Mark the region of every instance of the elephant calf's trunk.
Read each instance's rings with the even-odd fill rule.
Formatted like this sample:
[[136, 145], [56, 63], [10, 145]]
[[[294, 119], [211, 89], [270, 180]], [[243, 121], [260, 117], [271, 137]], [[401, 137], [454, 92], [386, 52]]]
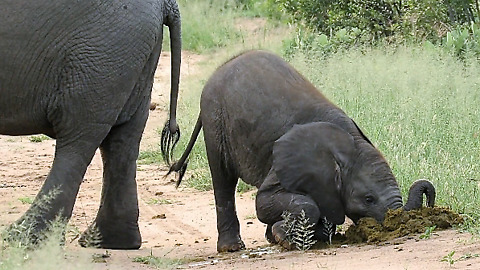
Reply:
[[423, 203], [423, 194], [425, 194], [427, 199], [427, 207], [433, 207], [435, 202], [435, 197], [436, 193], [433, 184], [427, 180], [421, 179], [414, 182], [410, 188], [409, 192], [409, 196], [407, 201], [404, 207], [404, 210], [407, 211], [421, 208]]

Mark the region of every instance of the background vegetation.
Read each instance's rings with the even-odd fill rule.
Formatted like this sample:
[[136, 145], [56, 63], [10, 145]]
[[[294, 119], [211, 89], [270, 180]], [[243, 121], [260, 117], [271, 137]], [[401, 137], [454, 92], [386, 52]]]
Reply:
[[[201, 73], [181, 80], [182, 90], [178, 113], [183, 135], [174, 157], [178, 158], [186, 145], [198, 115], [200, 94], [204, 83], [219, 64], [244, 50], [255, 48], [267, 49], [283, 56], [308, 78], [329, 98], [353, 118], [389, 161], [397, 178], [404, 197], [411, 182], [419, 178], [431, 179], [437, 188], [437, 203], [460, 212], [467, 219], [464, 228], [474, 232], [480, 229], [479, 167], [480, 121], [479, 67], [480, 39], [478, 24], [478, 2], [473, 0], [366, 1], [292, 0], [178, 0], [182, 13], [184, 50], [205, 55]], [[33, 265], [47, 269], [62, 266], [70, 255], [56, 244], [60, 238], [55, 238], [34, 252], [24, 246], [10, 242], [0, 241], [0, 269], [26, 269]], [[199, 137], [190, 159], [186, 184], [202, 190], [211, 189], [211, 181], [202, 137]], [[259, 33], [251, 33], [237, 27], [247, 20], [259, 17], [269, 20]], [[141, 153], [140, 162], [162, 162], [157, 149]], [[248, 186], [240, 185], [240, 190], [247, 190]], [[42, 261], [48, 257], [50, 262]]]
[[[256, 43], [256, 47], [271, 50], [283, 56], [308, 78], [330, 99], [354, 118], [391, 164], [405, 199], [411, 182], [420, 178], [431, 179], [438, 189], [437, 204], [449, 207], [465, 215], [467, 229], [474, 231], [478, 230], [480, 199], [478, 193], [480, 181], [479, 164], [480, 116], [478, 86], [480, 85], [477, 41], [479, 37], [477, 21], [478, 9], [475, 1], [408, 1], [402, 1], [402, 18], [391, 32], [380, 31], [356, 21], [341, 18], [352, 15], [352, 9], [369, 9], [371, 13], [359, 13], [358, 20], [373, 22], [378, 12], [400, 5], [398, 1], [377, 1], [374, 9], [367, 5], [373, 1], [291, 1], [281, 0], [259, 1], [238, 0], [221, 2], [233, 10], [229, 14], [237, 18], [244, 16], [260, 16], [269, 18], [269, 24], [277, 26], [294, 22], [293, 31], [286, 32], [282, 41], [274, 44], [268, 42]], [[231, 39], [232, 43], [207, 49], [208, 53], [217, 57], [205, 61], [206, 71], [184, 83], [183, 104], [179, 110], [184, 134], [175, 154], [178, 158], [185, 147], [197, 117], [201, 88], [216, 66], [241, 51], [252, 48]], [[204, 190], [212, 188], [203, 141], [199, 138], [190, 161], [188, 185]], [[316, 8], [333, 7], [328, 13], [332, 18], [337, 18], [333, 24], [327, 20], [313, 19], [306, 23], [306, 18], [313, 18]], [[413, 26], [407, 24], [406, 15], [418, 18]], [[445, 31], [437, 31], [436, 21], [445, 26]], [[230, 24], [232, 31], [236, 31], [235, 24]], [[218, 51], [227, 51], [227, 58]], [[240, 190], [250, 189], [241, 184]], [[385, 26], [379, 22], [378, 27]]]

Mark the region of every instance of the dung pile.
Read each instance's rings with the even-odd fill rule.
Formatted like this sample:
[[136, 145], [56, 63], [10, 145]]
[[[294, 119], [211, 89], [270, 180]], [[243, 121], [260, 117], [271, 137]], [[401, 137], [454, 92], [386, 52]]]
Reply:
[[436, 207], [432, 208], [427, 207], [416, 210], [404, 211], [403, 209], [389, 210], [386, 214], [383, 224], [379, 224], [374, 218], [363, 218], [359, 220], [358, 224], [350, 226], [345, 233], [348, 243], [359, 243], [363, 242], [372, 243], [377, 243], [405, 236], [411, 234], [424, 233], [428, 227], [436, 226], [437, 229], [446, 229], [458, 224], [463, 223], [463, 218], [458, 214], [446, 208]]

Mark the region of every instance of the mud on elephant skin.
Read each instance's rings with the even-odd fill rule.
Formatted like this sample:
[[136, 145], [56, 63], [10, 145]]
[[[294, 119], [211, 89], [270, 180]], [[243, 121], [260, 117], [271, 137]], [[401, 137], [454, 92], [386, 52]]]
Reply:
[[[235, 189], [238, 178], [257, 187], [256, 206], [258, 219], [267, 224], [266, 236], [269, 241], [281, 244], [285, 241], [285, 232], [282, 228], [282, 212], [289, 211], [295, 218], [303, 210], [314, 225], [316, 238], [326, 240], [328, 236], [324, 234], [322, 220], [332, 224], [342, 224], [347, 216], [356, 222], [362, 217], [373, 217], [382, 222], [387, 209], [402, 207], [402, 198], [395, 178], [386, 160], [362, 132], [352, 119], [320, 93], [312, 84], [281, 58], [265, 51], [249, 51], [232, 59], [218, 68], [206, 83], [201, 98], [201, 111], [188, 146], [179, 161], [171, 166], [170, 171], [179, 172], [179, 184], [186, 169], [187, 158], [202, 127], [213, 184], [216, 206], [218, 236], [217, 251], [234, 251], [245, 248], [240, 236], [239, 223], [235, 208]], [[421, 206], [425, 189], [431, 194], [435, 191], [429, 181], [420, 181], [413, 188], [416, 198], [409, 198], [409, 207], [416, 208]]]
[[[140, 141], [148, 115], [154, 75], [162, 48], [163, 24], [169, 27], [172, 60], [170, 113], [163, 140], [166, 144], [179, 136], [179, 130], [176, 119], [176, 110], [179, 82], [181, 54], [181, 25], [179, 9], [175, 0], [161, 0], [79, 1], [67, 0], [45, 1], [21, 1], [8, 0], [0, 2], [0, 16], [3, 20], [0, 29], [0, 134], [15, 135], [45, 134], [57, 140], [54, 160], [50, 173], [31, 207], [11, 228], [20, 224], [33, 230], [32, 241], [39, 236], [57, 216], [66, 221], [70, 218], [79, 188], [87, 168], [97, 148], [101, 150], [104, 167], [104, 176], [101, 202], [96, 219], [80, 240], [81, 245], [87, 245], [87, 235], [97, 234], [96, 246], [106, 248], [131, 249], [139, 248], [142, 243], [137, 221], [139, 214], [136, 185], [136, 163]], [[42, 198], [55, 191], [59, 194], [48, 200], [48, 207], [42, 207]]]

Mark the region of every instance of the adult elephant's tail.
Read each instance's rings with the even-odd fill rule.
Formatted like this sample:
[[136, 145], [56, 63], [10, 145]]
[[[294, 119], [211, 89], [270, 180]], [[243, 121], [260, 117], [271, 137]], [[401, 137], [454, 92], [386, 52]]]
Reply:
[[176, 117], [177, 102], [179, 90], [180, 69], [181, 63], [181, 20], [178, 6], [175, 0], [165, 0], [164, 17], [164, 24], [169, 27], [170, 36], [171, 58], [171, 81], [170, 104], [170, 111], [169, 118], [162, 132], [161, 147], [162, 155], [168, 165], [173, 151], [173, 150], [180, 137], [180, 130], [177, 124]]
[[188, 161], [188, 157], [194, 145], [202, 127], [202, 123], [200, 115], [199, 114], [195, 127], [193, 131], [186, 149], [179, 160], [173, 164], [170, 168], [168, 173], [166, 174], [168, 175], [172, 172], [176, 172], [180, 175], [179, 176], [176, 183], [176, 187], [178, 187], [179, 186], [184, 175], [187, 167]]

